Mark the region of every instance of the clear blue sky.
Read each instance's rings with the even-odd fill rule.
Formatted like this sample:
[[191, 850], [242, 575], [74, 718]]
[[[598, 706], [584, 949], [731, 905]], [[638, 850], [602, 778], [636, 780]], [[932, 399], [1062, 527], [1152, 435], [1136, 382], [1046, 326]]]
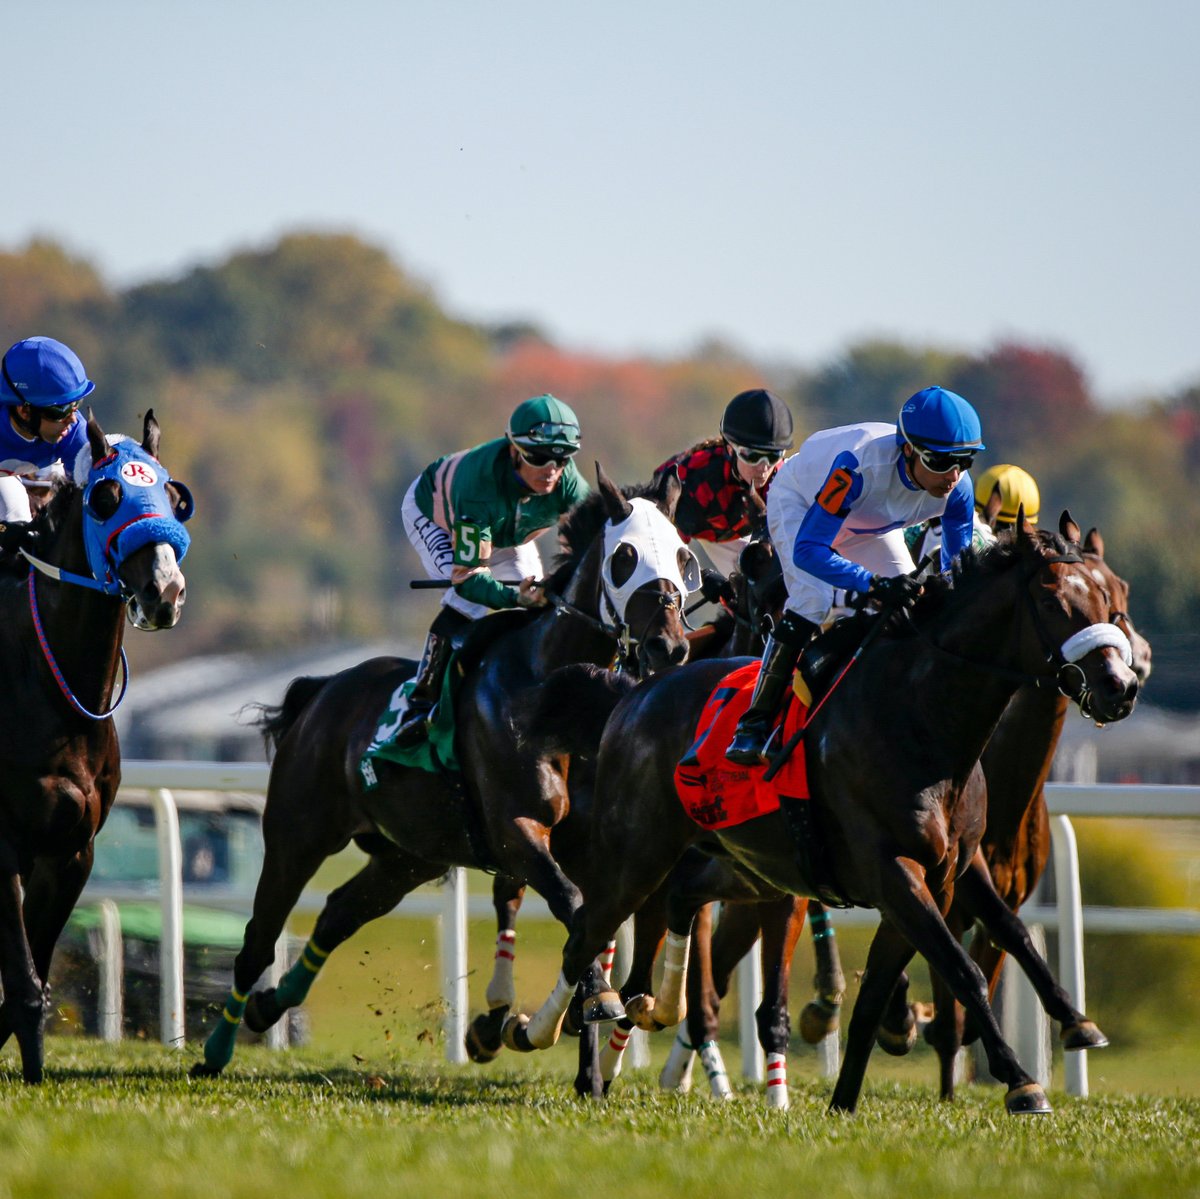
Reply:
[[457, 314], [472, 319], [533, 319], [572, 349], [675, 355], [716, 334], [760, 357], [815, 365], [855, 339], [873, 334], [976, 350], [1005, 335], [1061, 346], [1081, 360], [1102, 399], [1114, 403], [1200, 380], [1200, 264], [1197, 260], [1200, 4], [1011, 0], [1003, 4], [808, 0], [556, 3], [515, 0], [238, 0], [188, 4], [155, 0], [45, 0], [6, 8], [3, 25], [4, 186], [0, 190], [0, 248], [48, 234], [94, 262], [114, 285], [173, 275], [300, 227], [352, 231], [384, 247]]

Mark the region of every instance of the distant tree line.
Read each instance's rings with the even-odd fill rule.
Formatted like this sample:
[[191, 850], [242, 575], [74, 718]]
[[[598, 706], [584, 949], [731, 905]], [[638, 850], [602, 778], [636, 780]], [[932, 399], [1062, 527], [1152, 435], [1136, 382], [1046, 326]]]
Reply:
[[1132, 581], [1134, 619], [1166, 648], [1187, 655], [1200, 650], [1200, 492], [1191, 484], [1200, 466], [1200, 385], [1116, 411], [1097, 407], [1083, 367], [1059, 348], [1005, 342], [980, 355], [878, 340], [851, 345], [836, 360], [813, 368], [762, 366], [729, 345], [707, 343], [685, 358], [621, 360], [582, 354], [555, 345], [535, 326], [523, 322], [489, 327], [457, 319], [385, 252], [351, 236], [301, 232], [176, 277], [119, 290], [109, 286], [92, 266], [47, 240], [0, 254], [0, 341], [41, 333], [61, 338], [77, 349], [97, 383], [95, 411], [108, 430], [137, 431], [145, 408], [153, 406], [164, 427], [164, 459], [193, 489], [199, 506], [188, 567], [190, 606], [168, 652], [267, 647], [312, 638], [409, 635], [430, 617], [429, 600], [409, 594], [404, 583], [417, 569], [399, 525], [400, 498], [416, 473], [439, 454], [498, 435], [511, 408], [525, 396], [550, 389], [572, 404], [582, 416], [585, 460], [599, 459], [614, 478], [637, 482], [675, 450], [714, 434], [725, 401], [746, 386], [769, 385], [792, 406], [799, 432], [865, 419], [894, 420], [899, 404], [913, 391], [936, 381], [968, 396], [981, 413], [988, 449], [980, 463], [1017, 462], [1036, 475], [1043, 495], [1042, 524], [1053, 527], [1066, 506], [1084, 527], [1100, 526], [1114, 567]]

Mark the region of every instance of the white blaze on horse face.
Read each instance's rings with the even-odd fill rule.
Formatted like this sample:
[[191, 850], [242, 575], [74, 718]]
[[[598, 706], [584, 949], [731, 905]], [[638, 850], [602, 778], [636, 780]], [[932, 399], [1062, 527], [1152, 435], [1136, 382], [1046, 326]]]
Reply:
[[155, 548], [151, 577], [153, 583], [158, 589], [162, 602], [171, 605], [177, 612], [182, 606], [185, 589], [185, 578], [179, 567], [174, 551], [169, 545], [159, 544]]
[[[671, 521], [650, 501], [643, 498], [630, 499], [631, 513], [623, 522], [605, 525], [603, 542], [604, 558], [602, 572], [603, 584], [619, 620], [624, 623], [626, 608], [630, 598], [641, 586], [661, 579], [673, 584], [682, 598], [698, 589], [700, 581], [699, 565], [694, 555], [687, 549]], [[636, 551], [637, 561], [631, 576], [618, 586], [612, 577], [612, 558], [620, 544], [628, 544]], [[685, 551], [683, 570], [678, 560], [681, 548]]]

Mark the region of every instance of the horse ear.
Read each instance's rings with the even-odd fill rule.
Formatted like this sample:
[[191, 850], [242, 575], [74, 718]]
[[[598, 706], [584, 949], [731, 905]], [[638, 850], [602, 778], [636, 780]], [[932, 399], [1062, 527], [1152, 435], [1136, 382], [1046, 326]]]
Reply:
[[1103, 539], [1098, 530], [1093, 527], [1088, 532], [1083, 542], [1082, 547], [1085, 552], [1092, 554], [1101, 559], [1104, 559], [1104, 544]]
[[93, 465], [97, 464], [109, 454], [110, 450], [104, 432], [95, 418], [91, 408], [89, 406], [87, 420], [87, 431], [90, 449], [92, 455]]
[[1081, 536], [1081, 532], [1080, 528], [1070, 515], [1069, 510], [1064, 510], [1060, 516], [1059, 529], [1062, 536], [1072, 543], [1079, 543]]
[[161, 430], [152, 409], [147, 409], [144, 420], [144, 429], [142, 445], [143, 450], [158, 461]]
[[658, 482], [657, 505], [673, 524], [678, 501], [682, 493], [682, 485], [679, 478], [677, 468], [673, 465], [659, 477]]
[[1025, 518], [1025, 508], [1023, 502], [1019, 506], [1014, 527], [1017, 531], [1018, 543], [1028, 549], [1032, 549], [1036, 552], [1041, 552], [1034, 526]]
[[1003, 503], [998, 481], [993, 487], [983, 511], [983, 521], [994, 533], [996, 526], [996, 522]]
[[598, 487], [602, 495], [605, 509], [609, 520], [616, 524], [622, 522], [632, 514], [632, 506], [604, 471], [599, 462], [595, 463]]

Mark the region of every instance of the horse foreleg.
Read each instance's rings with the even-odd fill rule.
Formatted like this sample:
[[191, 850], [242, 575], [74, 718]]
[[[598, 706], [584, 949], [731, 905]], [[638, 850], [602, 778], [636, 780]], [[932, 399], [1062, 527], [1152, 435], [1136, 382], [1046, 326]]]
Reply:
[[43, 1076], [44, 1030], [48, 1007], [48, 990], [36, 971], [23, 919], [21, 882], [16, 851], [6, 843], [0, 843], [0, 982], [3, 986], [5, 1010], [8, 1026], [18, 1042], [24, 1082], [32, 1084], [41, 1083]]
[[916, 1042], [917, 1031], [915, 1014], [909, 1000], [909, 989], [910, 981], [907, 972], [902, 970], [891, 995], [886, 1003], [876, 1035], [876, 1042], [884, 1051], [894, 1056], [903, 1056], [910, 1052]]
[[503, 1047], [502, 1028], [508, 1013], [517, 1004], [514, 977], [516, 922], [526, 887], [499, 873], [493, 880], [492, 893], [498, 928], [492, 974], [484, 994], [489, 1011], [478, 1016], [471, 1022], [465, 1038], [468, 1057], [479, 1064], [493, 1061]]
[[796, 945], [803, 929], [808, 906], [805, 900], [788, 897], [784, 900], [759, 905], [762, 924], [761, 954], [763, 982], [763, 998], [756, 1012], [758, 1036], [766, 1058], [767, 1103], [769, 1107], [783, 1110], [789, 1107], [786, 1056], [790, 1035], [788, 1004], [791, 965]]
[[698, 1048], [717, 1037], [720, 998], [714, 985], [712, 965], [713, 905], [708, 903], [699, 910], [694, 921], [687, 984], [687, 1021], [677, 1034], [659, 1078], [659, 1085], [663, 1090], [690, 1091], [695, 1052]]
[[[1097, 1026], [1074, 1006], [1068, 993], [1058, 984], [1045, 960], [1035, 947], [1024, 923], [1000, 898], [981, 855], [977, 855], [956, 886], [956, 903], [965, 905], [969, 913], [983, 924], [990, 938], [1000, 950], [1008, 953], [1021, 967], [1033, 986], [1047, 1014], [1061, 1025], [1060, 1039], [1065, 1050], [1102, 1048], [1108, 1045], [1108, 1040]], [[998, 957], [989, 982], [993, 988], [998, 977], [1000, 961]]]
[[845, 983], [833, 925], [827, 910], [818, 900], [807, 900], [807, 913], [812, 937], [816, 969], [814, 979], [815, 996], [801, 1012], [800, 1031], [803, 1038], [808, 1044], [818, 1044], [839, 1028], [840, 1008], [844, 997]]
[[931, 978], [934, 1007], [933, 1017], [925, 1027], [924, 1038], [937, 1053], [939, 1064], [939, 1083], [940, 1097], [948, 1102], [954, 1098], [955, 1072], [958, 1055], [963, 1043], [964, 1011], [950, 990], [936, 973], [932, 971]]
[[[1050, 1111], [1043, 1089], [1019, 1064], [1011, 1048], [1005, 1042], [989, 1004], [984, 976], [948, 928], [926, 882], [923, 868], [910, 859], [900, 858], [882, 872], [881, 914], [927, 961], [978, 1025], [992, 1075], [1009, 1087], [1004, 1106], [1012, 1114], [1037, 1114]], [[874, 1018], [877, 1024], [879, 1012], [897, 978], [891, 977]], [[853, 1100], [840, 1106], [854, 1107]]]

